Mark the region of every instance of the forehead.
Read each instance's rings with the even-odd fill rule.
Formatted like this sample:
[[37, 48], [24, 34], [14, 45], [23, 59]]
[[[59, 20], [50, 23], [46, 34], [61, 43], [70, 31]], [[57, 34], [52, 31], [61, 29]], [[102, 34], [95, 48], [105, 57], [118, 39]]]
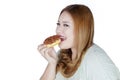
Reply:
[[63, 22], [68, 22], [73, 23], [73, 21], [72, 17], [68, 12], [64, 11], [60, 16], [58, 21]]

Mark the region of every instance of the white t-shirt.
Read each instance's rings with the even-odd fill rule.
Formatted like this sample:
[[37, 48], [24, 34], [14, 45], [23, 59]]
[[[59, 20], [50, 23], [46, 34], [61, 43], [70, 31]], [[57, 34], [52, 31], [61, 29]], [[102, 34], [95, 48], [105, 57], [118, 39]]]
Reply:
[[69, 78], [64, 78], [66, 77], [62, 76], [60, 72], [59, 71], [56, 75], [56, 79], [54, 80], [120, 80], [120, 73], [118, 69], [108, 56], [104, 51], [104, 50], [100, 48], [100, 47], [95, 44], [91, 46], [87, 51], [84, 57], [80, 66], [76, 72], [73, 76]]

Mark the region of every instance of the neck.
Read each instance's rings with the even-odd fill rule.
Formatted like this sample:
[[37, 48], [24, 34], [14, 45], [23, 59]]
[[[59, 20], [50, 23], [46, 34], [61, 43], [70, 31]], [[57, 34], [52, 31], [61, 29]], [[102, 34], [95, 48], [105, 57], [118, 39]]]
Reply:
[[75, 60], [77, 56], [77, 52], [75, 48], [71, 48], [72, 52], [72, 60]]

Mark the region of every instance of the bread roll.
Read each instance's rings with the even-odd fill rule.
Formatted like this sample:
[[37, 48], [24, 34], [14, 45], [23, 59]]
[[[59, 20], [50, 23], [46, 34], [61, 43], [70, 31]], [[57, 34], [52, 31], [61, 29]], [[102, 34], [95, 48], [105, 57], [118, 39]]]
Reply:
[[48, 46], [46, 47], [53, 47], [61, 42], [60, 36], [58, 35], [54, 35], [52, 36], [51, 36], [45, 39], [43, 43], [46, 45]]

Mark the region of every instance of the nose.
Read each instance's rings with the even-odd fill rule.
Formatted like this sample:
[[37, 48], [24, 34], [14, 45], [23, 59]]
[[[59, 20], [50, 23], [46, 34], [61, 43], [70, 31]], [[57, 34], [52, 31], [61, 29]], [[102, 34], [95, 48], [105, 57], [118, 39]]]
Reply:
[[59, 35], [63, 33], [63, 31], [62, 27], [58, 26], [56, 29], [56, 34], [60, 34]]

